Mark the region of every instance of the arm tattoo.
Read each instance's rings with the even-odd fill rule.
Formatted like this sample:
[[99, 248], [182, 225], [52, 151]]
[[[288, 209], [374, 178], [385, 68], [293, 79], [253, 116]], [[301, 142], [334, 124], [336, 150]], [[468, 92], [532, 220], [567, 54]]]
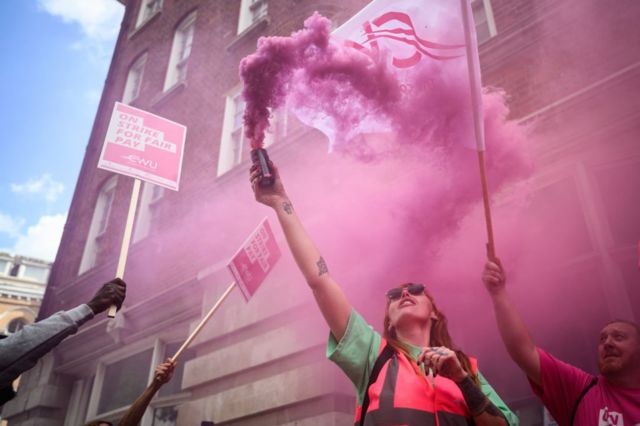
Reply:
[[283, 210], [288, 214], [291, 215], [293, 212], [293, 207], [291, 202], [287, 200], [282, 203]]
[[328, 273], [328, 268], [325, 261], [321, 256], [320, 258], [317, 262], [318, 270], [318, 275], [320, 276], [326, 273]]
[[504, 418], [504, 417], [500, 411], [475, 384], [469, 376], [457, 383], [462, 393], [466, 403], [472, 416], [476, 417], [485, 412], [493, 416], [498, 416]]

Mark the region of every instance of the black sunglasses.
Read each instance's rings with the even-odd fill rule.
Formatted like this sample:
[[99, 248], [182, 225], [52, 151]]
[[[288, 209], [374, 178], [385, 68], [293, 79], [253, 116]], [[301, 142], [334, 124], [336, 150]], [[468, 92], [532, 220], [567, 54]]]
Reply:
[[418, 295], [423, 294], [425, 290], [425, 286], [422, 284], [410, 284], [405, 287], [392, 288], [386, 292], [386, 297], [391, 301], [397, 300], [401, 298], [404, 290], [406, 289], [408, 293], [415, 296]]

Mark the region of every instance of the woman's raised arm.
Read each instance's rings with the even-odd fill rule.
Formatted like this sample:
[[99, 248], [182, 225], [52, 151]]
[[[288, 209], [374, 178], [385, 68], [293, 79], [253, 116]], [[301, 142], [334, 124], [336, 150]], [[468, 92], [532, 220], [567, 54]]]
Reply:
[[276, 167], [270, 163], [276, 181], [270, 186], [262, 186], [258, 183], [260, 175], [257, 167], [253, 166], [250, 171], [251, 184], [257, 201], [274, 209], [286, 238], [290, 250], [299, 268], [312, 291], [318, 305], [334, 337], [339, 341], [343, 336], [346, 330], [352, 307], [339, 285], [331, 277], [327, 264], [302, 224], [285, 190]]

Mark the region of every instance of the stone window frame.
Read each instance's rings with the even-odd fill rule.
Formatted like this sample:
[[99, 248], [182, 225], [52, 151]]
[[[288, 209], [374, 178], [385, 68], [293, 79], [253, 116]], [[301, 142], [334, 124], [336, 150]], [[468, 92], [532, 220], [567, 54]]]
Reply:
[[[105, 374], [108, 366], [146, 351], [152, 348], [151, 362], [149, 366], [148, 379], [145, 388], [153, 379], [155, 367], [172, 354], [167, 353], [168, 346], [182, 345], [182, 341], [174, 342], [166, 342], [161, 339], [151, 337], [123, 347], [121, 350], [107, 354], [98, 359], [95, 376], [92, 383], [84, 422], [100, 419], [111, 421], [115, 424], [134, 401], [130, 401], [129, 404], [107, 412], [99, 413], [98, 410], [104, 383]], [[179, 405], [189, 400], [190, 392], [180, 392], [166, 396], [160, 396], [160, 390], [147, 408], [139, 426], [152, 426], [155, 410]], [[191, 355], [188, 350], [182, 355], [180, 362], [184, 364]], [[172, 381], [181, 379], [174, 374]], [[75, 407], [69, 407], [68, 413]], [[76, 395], [72, 400], [79, 399]]]

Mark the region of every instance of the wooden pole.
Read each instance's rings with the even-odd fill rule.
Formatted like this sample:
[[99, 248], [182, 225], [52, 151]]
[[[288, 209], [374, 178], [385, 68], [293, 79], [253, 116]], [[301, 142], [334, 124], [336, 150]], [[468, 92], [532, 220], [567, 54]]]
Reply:
[[182, 345], [175, 354], [171, 357], [171, 361], [175, 362], [178, 358], [190, 344], [219, 307], [236, 285], [236, 281], [233, 281], [215, 304], [201, 321]]
[[[133, 227], [139, 195], [141, 181], [138, 179], [134, 179], [134, 183], [131, 195], [128, 214], [122, 241], [116, 274], [116, 278], [123, 278], [125, 269], [126, 261], [128, 254]], [[114, 318], [118, 308], [113, 304], [108, 311], [108, 318]]]
[[486, 247], [489, 260], [494, 261], [496, 258], [495, 245], [494, 241], [492, 221], [489, 195], [484, 156], [484, 151], [478, 151], [478, 156], [482, 189], [483, 200], [485, 219], [487, 234], [487, 240]]

